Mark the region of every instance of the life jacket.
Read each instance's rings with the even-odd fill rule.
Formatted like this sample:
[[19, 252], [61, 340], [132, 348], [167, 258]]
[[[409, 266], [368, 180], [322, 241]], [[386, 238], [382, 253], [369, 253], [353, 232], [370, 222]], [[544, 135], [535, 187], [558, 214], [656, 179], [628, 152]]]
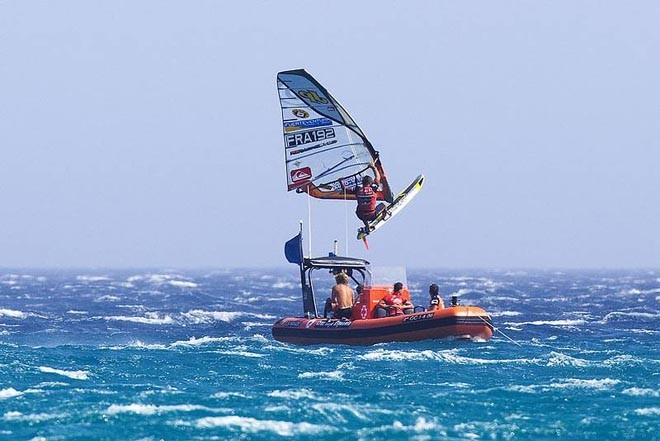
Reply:
[[375, 190], [370, 186], [362, 186], [357, 189], [356, 194], [357, 204], [357, 213], [373, 213], [376, 208], [377, 196]]

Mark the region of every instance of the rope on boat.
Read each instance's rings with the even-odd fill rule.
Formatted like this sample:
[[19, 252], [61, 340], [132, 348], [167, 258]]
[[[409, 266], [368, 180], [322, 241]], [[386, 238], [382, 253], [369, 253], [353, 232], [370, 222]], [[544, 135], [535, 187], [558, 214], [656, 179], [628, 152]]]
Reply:
[[[491, 321], [489, 324], [489, 322], [479, 315], [475, 314], [476, 318], [477, 317], [487, 325], [488, 325], [503, 336], [508, 340], [513, 343], [520, 347], [522, 347], [522, 345], [507, 335], [502, 331], [498, 328], [493, 325]], [[468, 312], [470, 312], [469, 306], [468, 308]]]

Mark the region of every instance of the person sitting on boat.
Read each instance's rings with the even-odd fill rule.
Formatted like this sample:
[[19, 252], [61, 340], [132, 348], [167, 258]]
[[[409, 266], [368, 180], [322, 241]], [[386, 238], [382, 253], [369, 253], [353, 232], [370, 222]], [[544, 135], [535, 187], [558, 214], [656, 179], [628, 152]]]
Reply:
[[332, 306], [334, 313], [334, 318], [343, 319], [351, 319], [354, 300], [354, 293], [352, 289], [349, 285], [349, 277], [344, 273], [340, 273], [335, 276], [336, 285], [333, 286], [331, 296]]
[[355, 194], [357, 202], [356, 215], [365, 225], [365, 229], [369, 227], [368, 223], [376, 218], [379, 213], [385, 208], [385, 203], [377, 204], [377, 193], [380, 182], [380, 174], [373, 161], [369, 164], [369, 168], [374, 172], [375, 179], [368, 175], [364, 176], [361, 181], [361, 185], [359, 184], [353, 189], [344, 189], [348, 193]]
[[409, 314], [413, 312], [413, 304], [408, 300], [404, 298], [402, 292], [403, 284], [400, 282], [396, 282], [393, 287], [393, 292], [388, 294], [381, 299], [377, 306], [376, 312], [378, 319], [387, 315], [396, 315]]
[[444, 308], [444, 304], [442, 298], [440, 297], [439, 286], [434, 283], [429, 286], [430, 304], [428, 311], [433, 311]]

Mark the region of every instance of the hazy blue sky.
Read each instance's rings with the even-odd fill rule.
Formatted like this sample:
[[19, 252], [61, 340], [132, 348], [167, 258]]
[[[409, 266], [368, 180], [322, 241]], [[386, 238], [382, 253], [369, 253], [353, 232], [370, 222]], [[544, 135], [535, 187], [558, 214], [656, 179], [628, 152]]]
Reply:
[[396, 192], [421, 172], [428, 176], [425, 188], [401, 214], [372, 236], [368, 254], [354, 236], [359, 223], [344, 202], [312, 201], [314, 252], [328, 252], [334, 237], [344, 244], [346, 211], [349, 216], [349, 252], [381, 264], [442, 267], [660, 267], [660, 2], [654, 1], [423, 2], [353, 1], [314, 2], [300, 1], [168, 1], [76, 2], [0, 1], [0, 266], [232, 266], [285, 264], [281, 247], [307, 215], [306, 197], [286, 192], [280, 113], [274, 77], [279, 70], [304, 67], [346, 107], [377, 148]]

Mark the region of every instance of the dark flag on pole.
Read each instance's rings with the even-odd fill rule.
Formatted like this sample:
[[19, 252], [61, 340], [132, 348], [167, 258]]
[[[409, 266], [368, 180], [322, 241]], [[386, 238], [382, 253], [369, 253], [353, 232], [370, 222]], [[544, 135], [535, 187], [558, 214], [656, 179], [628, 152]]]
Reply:
[[286, 258], [288, 262], [300, 265], [303, 260], [302, 245], [302, 234], [300, 233], [285, 243], [284, 249]]

